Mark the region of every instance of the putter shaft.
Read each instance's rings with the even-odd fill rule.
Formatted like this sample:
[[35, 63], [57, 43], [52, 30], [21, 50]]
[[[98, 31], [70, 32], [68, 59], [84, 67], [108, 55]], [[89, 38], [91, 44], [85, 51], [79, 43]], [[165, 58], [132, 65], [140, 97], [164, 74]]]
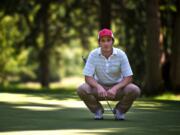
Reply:
[[114, 111], [113, 110], [106, 97], [105, 98], [105, 99], [112, 113], [114, 114]]

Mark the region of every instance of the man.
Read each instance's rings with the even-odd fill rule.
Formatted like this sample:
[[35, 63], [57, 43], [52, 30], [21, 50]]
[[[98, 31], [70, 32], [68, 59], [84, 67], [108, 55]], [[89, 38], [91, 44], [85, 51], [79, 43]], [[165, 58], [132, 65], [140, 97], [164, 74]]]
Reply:
[[104, 110], [102, 105], [101, 105], [100, 101], [105, 100], [110, 100], [119, 101], [114, 109], [115, 119], [118, 120], [125, 120], [125, 114], [131, 106], [133, 102], [140, 94], [140, 89], [136, 85], [132, 83], [132, 76], [133, 74], [127, 57], [125, 53], [121, 50], [113, 47], [114, 39], [113, 32], [109, 29], [102, 29], [98, 35], [98, 39], [99, 47], [90, 52], [86, 63], [84, 68], [83, 73], [85, 77], [85, 83], [78, 88], [77, 92], [79, 96], [84, 102], [89, 109], [94, 115], [95, 120], [99, 120], [103, 119], [103, 114]]

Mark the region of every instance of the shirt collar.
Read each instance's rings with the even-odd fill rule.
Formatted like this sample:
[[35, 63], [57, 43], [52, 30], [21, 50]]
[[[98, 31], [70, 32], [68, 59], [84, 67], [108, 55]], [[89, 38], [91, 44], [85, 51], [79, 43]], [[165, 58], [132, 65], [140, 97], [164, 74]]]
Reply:
[[[113, 46], [113, 51], [112, 55], [117, 55], [117, 51]], [[100, 46], [98, 49], [98, 55], [102, 55]]]

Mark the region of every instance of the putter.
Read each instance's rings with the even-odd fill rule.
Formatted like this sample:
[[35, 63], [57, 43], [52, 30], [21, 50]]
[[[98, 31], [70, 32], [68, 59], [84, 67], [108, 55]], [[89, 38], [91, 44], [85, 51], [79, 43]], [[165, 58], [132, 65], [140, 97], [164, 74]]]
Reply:
[[111, 112], [114, 114], [114, 112], [111, 106], [106, 97], [105, 98], [106, 102]]

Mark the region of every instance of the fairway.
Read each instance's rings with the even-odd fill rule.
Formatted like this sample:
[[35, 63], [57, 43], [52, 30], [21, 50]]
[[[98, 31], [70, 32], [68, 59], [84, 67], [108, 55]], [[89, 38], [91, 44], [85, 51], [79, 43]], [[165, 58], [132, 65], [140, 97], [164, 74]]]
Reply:
[[[60, 135], [111, 135], [115, 134], [122, 135], [180, 135], [180, 101], [162, 101], [158, 100], [138, 99], [130, 110], [127, 114], [127, 120], [123, 121], [115, 121], [112, 114], [107, 110], [104, 115], [105, 120], [101, 121], [96, 121], [92, 119], [93, 115], [88, 111], [83, 103], [75, 96], [74, 98], [66, 97], [66, 95], [61, 95], [61, 93], [8, 93], [4, 93], [0, 93], [0, 135], [33, 135], [38, 134], [55, 135], [59, 134]], [[103, 105], [107, 108], [106, 104]]]

